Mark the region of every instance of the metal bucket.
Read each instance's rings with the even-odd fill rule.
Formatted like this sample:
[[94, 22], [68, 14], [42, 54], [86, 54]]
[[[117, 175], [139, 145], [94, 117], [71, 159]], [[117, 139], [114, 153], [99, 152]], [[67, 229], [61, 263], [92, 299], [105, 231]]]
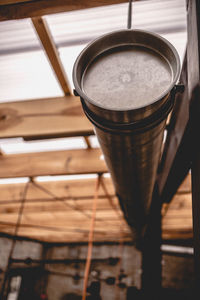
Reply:
[[93, 124], [101, 148], [125, 217], [136, 239], [141, 236], [146, 223], [150, 207], [159, 162], [161, 154], [161, 149], [167, 117], [173, 106], [173, 90], [180, 73], [180, 61], [177, 51], [168, 41], [157, 35], [149, 32], [138, 30], [121, 30], [104, 35], [89, 44], [79, 55], [74, 65], [73, 74], [73, 79], [76, 95], [80, 96], [85, 114]]

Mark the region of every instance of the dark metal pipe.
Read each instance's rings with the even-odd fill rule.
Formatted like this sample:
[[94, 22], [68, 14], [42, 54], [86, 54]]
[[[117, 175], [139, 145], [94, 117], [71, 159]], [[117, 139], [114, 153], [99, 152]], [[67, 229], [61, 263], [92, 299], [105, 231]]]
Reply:
[[158, 35], [138, 30], [122, 30], [113, 32], [97, 39], [86, 47], [80, 54], [75, 63], [73, 71], [73, 78], [76, 94], [80, 96], [83, 108], [85, 113], [94, 126], [96, 134], [109, 170], [125, 217], [132, 230], [135, 240], [142, 235], [146, 224], [149, 211], [159, 162], [161, 154], [161, 149], [167, 117], [173, 105], [173, 91], [179, 75], [180, 69], [179, 57], [174, 47], [167, 41]]

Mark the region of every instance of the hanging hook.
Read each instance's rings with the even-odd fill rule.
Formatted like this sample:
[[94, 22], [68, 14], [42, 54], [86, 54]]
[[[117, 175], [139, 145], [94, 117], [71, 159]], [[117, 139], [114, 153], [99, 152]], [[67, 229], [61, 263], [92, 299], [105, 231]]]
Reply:
[[128, 11], [128, 16], [127, 29], [131, 29], [132, 25], [132, 0], [129, 0]]

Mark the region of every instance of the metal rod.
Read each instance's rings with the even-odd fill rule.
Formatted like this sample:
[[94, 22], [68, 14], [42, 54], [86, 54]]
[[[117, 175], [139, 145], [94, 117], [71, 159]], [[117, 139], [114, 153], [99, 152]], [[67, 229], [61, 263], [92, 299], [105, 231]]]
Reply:
[[128, 11], [128, 16], [127, 29], [131, 29], [132, 25], [132, 0], [129, 0]]

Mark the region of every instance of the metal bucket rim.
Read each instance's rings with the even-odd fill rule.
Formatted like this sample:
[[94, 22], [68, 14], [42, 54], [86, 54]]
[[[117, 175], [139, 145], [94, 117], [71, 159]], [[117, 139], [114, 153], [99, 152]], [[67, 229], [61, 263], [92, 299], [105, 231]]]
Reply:
[[102, 130], [106, 132], [119, 135], [122, 134], [131, 135], [141, 133], [143, 133], [155, 127], [163, 121], [172, 109], [174, 103], [172, 95], [169, 100], [159, 109], [159, 113], [157, 110], [152, 116], [146, 118], [141, 121], [138, 121], [127, 124], [123, 123], [118, 123], [110, 122], [101, 118], [93, 113], [84, 103], [84, 101], [82, 98], [81, 100], [84, 111], [87, 117], [93, 125]]
[[[181, 66], [180, 65], [180, 58], [178, 53], [176, 49], [169, 41], [158, 34], [156, 33], [144, 30], [136, 29], [122, 29], [124, 30], [120, 30], [112, 31], [106, 34], [100, 36], [95, 39], [86, 46], [79, 54], [74, 64], [73, 69], [72, 76], [75, 88], [76, 93], [85, 100], [95, 106], [107, 111], [118, 112], [139, 111], [141, 110], [150, 108], [152, 104], [159, 102], [159, 100], [163, 99], [173, 88], [179, 79]], [[163, 41], [172, 51], [174, 55], [177, 65], [177, 71], [171, 83], [167, 89], [161, 94], [146, 106], [141, 106], [136, 108], [132, 108], [124, 109], [125, 110], [114, 108], [116, 109], [107, 108], [106, 106], [106, 108], [102, 105], [98, 104], [84, 93], [84, 92], [80, 86], [77, 79], [77, 71], [80, 60], [83, 55], [87, 52], [90, 47], [100, 40], [118, 33], [122, 33], [125, 32], [137, 32], [151, 35], [152, 36]], [[151, 47], [148, 48], [150, 49], [156, 52], [156, 51], [167, 60], [167, 58], [161, 53], [155, 49]], [[144, 45], [138, 43], [134, 43], [133, 45], [144, 46]], [[101, 52], [102, 53], [112, 48], [110, 47]], [[122, 44], [117, 45], [121, 47]], [[145, 45], [146, 49], [147, 48], [149, 47]]]

